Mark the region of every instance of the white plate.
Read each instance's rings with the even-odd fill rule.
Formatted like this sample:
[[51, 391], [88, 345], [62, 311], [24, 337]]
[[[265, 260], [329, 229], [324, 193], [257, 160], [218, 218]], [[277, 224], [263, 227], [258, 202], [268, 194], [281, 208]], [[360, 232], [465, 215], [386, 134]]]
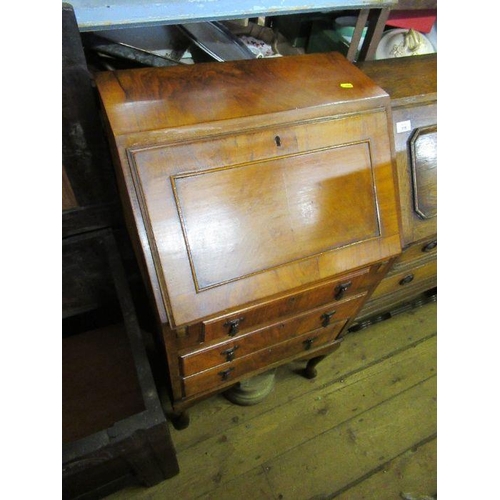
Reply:
[[435, 53], [435, 49], [430, 41], [423, 33], [413, 30], [413, 37], [409, 34], [410, 30], [406, 29], [393, 29], [385, 32], [382, 37], [378, 45], [375, 55], [375, 59], [383, 59]]

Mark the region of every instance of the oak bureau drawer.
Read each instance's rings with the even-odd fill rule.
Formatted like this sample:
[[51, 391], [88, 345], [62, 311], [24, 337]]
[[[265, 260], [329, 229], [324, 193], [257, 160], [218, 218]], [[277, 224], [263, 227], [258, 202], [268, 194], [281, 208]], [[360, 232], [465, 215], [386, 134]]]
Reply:
[[326, 305], [271, 325], [262, 327], [249, 333], [239, 335], [233, 339], [218, 343], [212, 342], [196, 350], [187, 350], [179, 352], [181, 371], [184, 376], [188, 376], [233, 360], [239, 359], [264, 348], [297, 336], [309, 331], [325, 328], [334, 322], [349, 319], [359, 308], [366, 295], [366, 292], [353, 297], [337, 302], [330, 303]]
[[229, 384], [245, 375], [283, 360], [303, 355], [318, 348], [323, 347], [334, 341], [342, 330], [347, 320], [334, 323], [327, 327], [318, 329], [277, 344], [271, 345], [251, 354], [182, 379], [185, 397], [212, 389], [225, 383]]
[[413, 261], [423, 258], [427, 258], [431, 256], [435, 256], [437, 253], [437, 236], [418, 242], [413, 244], [405, 249], [403, 253], [398, 257], [394, 264], [394, 268], [401, 267]]
[[364, 290], [369, 284], [371, 279], [370, 268], [365, 268], [356, 272], [348, 274], [319, 286], [315, 286], [298, 293], [292, 293], [278, 299], [232, 313], [212, 320], [204, 321], [202, 325], [202, 338], [205, 342], [229, 336], [233, 337], [238, 334], [245, 333], [269, 322], [270, 318], [278, 321], [289, 316], [301, 313], [319, 306], [354, 296]]
[[437, 274], [437, 261], [434, 260], [421, 266], [416, 267], [410, 270], [406, 270], [389, 276], [384, 279], [372, 294], [371, 299], [387, 294], [395, 292], [400, 290], [404, 287], [412, 287], [420, 282], [436, 276]]

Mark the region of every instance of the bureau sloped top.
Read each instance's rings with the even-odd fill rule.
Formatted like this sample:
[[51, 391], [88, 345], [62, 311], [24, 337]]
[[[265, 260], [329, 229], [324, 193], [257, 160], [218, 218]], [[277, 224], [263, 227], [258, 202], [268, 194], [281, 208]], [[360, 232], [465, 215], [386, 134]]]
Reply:
[[349, 109], [349, 105], [355, 103], [355, 110], [383, 105], [388, 96], [359, 70], [337, 53], [321, 54], [218, 63], [204, 63], [161, 68], [149, 68], [111, 72], [103, 72], [96, 75], [99, 91], [105, 104], [107, 116], [115, 136], [147, 131], [170, 129], [237, 118], [263, 115], [322, 107]]
[[249, 304], [295, 290], [397, 255], [400, 251], [399, 218], [388, 117], [389, 96], [339, 54], [333, 53], [222, 63], [205, 63], [188, 67], [158, 68], [100, 73], [96, 78], [115, 154], [119, 183], [130, 221], [160, 313], [174, 329]]

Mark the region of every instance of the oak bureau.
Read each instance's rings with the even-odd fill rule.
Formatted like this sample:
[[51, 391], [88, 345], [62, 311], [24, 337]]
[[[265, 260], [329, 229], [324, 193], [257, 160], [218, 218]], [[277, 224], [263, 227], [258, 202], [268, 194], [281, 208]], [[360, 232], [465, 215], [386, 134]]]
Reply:
[[101, 72], [95, 76], [114, 158], [127, 223], [158, 319], [158, 331], [167, 361], [169, 385], [178, 428], [188, 424], [187, 409], [197, 401], [230, 388], [239, 381], [252, 377], [293, 360], [304, 359], [306, 377], [314, 377], [316, 363], [339, 346], [342, 336], [401, 251], [400, 207], [396, 177], [389, 95], [337, 52], [229, 62]]
[[353, 328], [358, 328], [386, 314], [403, 309], [413, 302], [425, 300], [425, 294], [431, 298], [436, 296], [437, 278], [437, 54], [430, 54], [382, 60], [358, 62], [358, 67], [390, 95], [395, 143], [398, 181], [401, 203], [403, 252], [394, 262], [391, 269], [359, 313]]

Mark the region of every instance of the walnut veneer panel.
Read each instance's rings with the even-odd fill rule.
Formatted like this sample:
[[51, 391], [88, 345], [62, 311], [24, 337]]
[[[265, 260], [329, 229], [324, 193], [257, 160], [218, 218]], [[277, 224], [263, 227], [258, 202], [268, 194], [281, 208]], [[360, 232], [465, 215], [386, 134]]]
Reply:
[[146, 147], [130, 147], [126, 166], [134, 180], [132, 194], [139, 202], [138, 222], [145, 225], [146, 240], [142, 246], [152, 248], [152, 256], [163, 304], [172, 326], [181, 326], [221, 311], [221, 306], [232, 307], [350, 270], [354, 260], [358, 268], [398, 253], [400, 246], [397, 206], [392, 174], [391, 151], [385, 111], [376, 110], [369, 113], [309, 120], [304, 124], [278, 124], [245, 134], [219, 136]]
[[[198, 291], [263, 271], [355, 242], [377, 237], [380, 233], [368, 144], [363, 143], [284, 157], [265, 161], [173, 177], [177, 209], [181, 215], [181, 222], [191, 261], [194, 281]], [[352, 205], [349, 211], [342, 210], [345, 205]], [[339, 166], [332, 174], [332, 164]], [[354, 225], [350, 222], [354, 219], [358, 222]]]
[[96, 76], [100, 93], [106, 104], [107, 115], [115, 136], [165, 129], [175, 129], [186, 126], [252, 116], [259, 118], [265, 115], [324, 107], [346, 110], [370, 109], [379, 104], [372, 102], [385, 97], [385, 93], [353, 65], [346, 65], [343, 56], [337, 53], [331, 53], [231, 62], [222, 64], [202, 63], [191, 66], [180, 66], [164, 68], [149, 68], [101, 73]]

